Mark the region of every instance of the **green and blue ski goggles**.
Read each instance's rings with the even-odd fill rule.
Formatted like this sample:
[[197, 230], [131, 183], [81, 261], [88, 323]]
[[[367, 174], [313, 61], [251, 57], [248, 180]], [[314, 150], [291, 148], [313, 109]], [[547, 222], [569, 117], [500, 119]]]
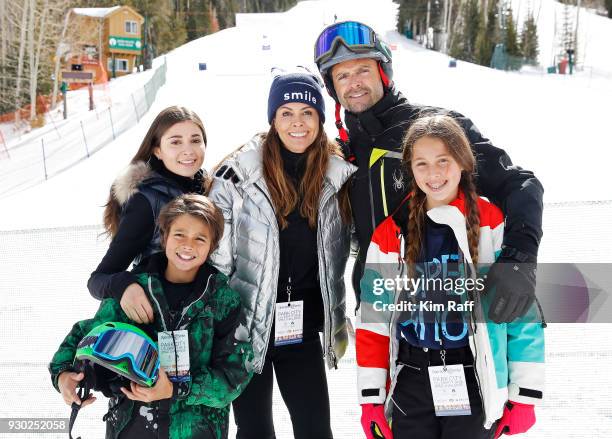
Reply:
[[77, 360], [89, 360], [123, 376], [139, 384], [151, 387], [157, 379], [159, 368], [159, 356], [157, 346], [143, 331], [132, 325], [116, 322], [108, 322], [93, 329], [79, 344], [76, 355]]
[[159, 364], [157, 348], [151, 341], [134, 332], [116, 329], [107, 331], [99, 338], [93, 348], [93, 354], [102, 358], [113, 361], [129, 360], [135, 373], [144, 379], [150, 379], [154, 378]]
[[338, 44], [343, 44], [349, 49], [354, 52], [366, 52], [377, 47], [377, 36], [373, 29], [362, 23], [351, 21], [336, 23], [325, 28], [319, 36], [315, 44], [314, 52], [315, 63], [323, 62], [335, 53]]

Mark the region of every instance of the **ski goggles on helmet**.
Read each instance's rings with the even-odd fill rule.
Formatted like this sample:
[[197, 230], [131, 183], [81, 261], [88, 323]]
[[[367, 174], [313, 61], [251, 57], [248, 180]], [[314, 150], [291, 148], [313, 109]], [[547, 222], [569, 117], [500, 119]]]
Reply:
[[342, 43], [353, 52], [366, 52], [377, 47], [377, 36], [373, 29], [366, 25], [355, 21], [347, 21], [334, 24], [324, 29], [316, 41], [314, 50], [315, 52], [314, 57], [317, 64], [324, 61], [333, 55], [336, 49], [338, 44]]
[[93, 329], [81, 342], [78, 347], [76, 358], [80, 360], [89, 360], [144, 386], [152, 386], [157, 379], [159, 368], [159, 359], [157, 345], [140, 329], [132, 325], [113, 322], [108, 322]]

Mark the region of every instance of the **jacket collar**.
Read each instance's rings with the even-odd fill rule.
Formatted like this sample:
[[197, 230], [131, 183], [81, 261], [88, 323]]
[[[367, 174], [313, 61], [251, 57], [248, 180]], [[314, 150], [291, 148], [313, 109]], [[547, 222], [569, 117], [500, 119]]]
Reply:
[[[470, 253], [466, 228], [465, 209], [465, 197], [462, 191], [460, 190], [456, 199], [447, 205], [439, 206], [429, 210], [427, 214], [430, 219], [439, 224], [447, 225], [452, 229], [460, 249], [464, 255], [469, 264], [473, 262]], [[406, 207], [412, 194], [408, 194], [396, 210], [391, 216], [395, 224], [399, 226], [398, 222], [408, 220], [404, 205]]]
[[345, 111], [345, 120], [349, 131], [356, 129], [358, 124], [370, 135], [378, 135], [390, 127], [387, 125], [391, 122], [391, 118], [394, 114], [392, 110], [401, 104], [407, 103], [407, 99], [394, 86], [389, 89], [381, 99], [369, 109], [360, 113], [353, 113], [349, 111]]
[[[229, 160], [227, 164], [233, 168], [244, 185], [252, 184], [256, 183], [267, 190], [263, 173], [262, 153], [263, 137], [260, 135], [256, 135], [240, 149]], [[357, 169], [355, 166], [336, 156], [331, 156], [326, 173], [326, 182], [331, 185], [335, 192], [339, 191], [342, 186]]]
[[112, 194], [122, 207], [137, 192], [140, 185], [145, 182], [152, 185], [159, 183], [174, 186], [182, 192], [190, 192], [192, 189], [197, 192], [197, 187], [202, 185], [202, 181], [206, 179], [207, 175], [205, 170], [199, 170], [193, 179], [179, 176], [167, 170], [159, 160], [155, 159], [160, 163], [151, 164], [143, 161], [138, 161], [129, 165], [123, 171], [114, 181], [111, 187]]
[[[147, 285], [145, 288], [159, 306], [158, 312], [161, 314], [163, 325], [166, 329], [171, 320], [169, 312], [169, 306], [162, 287], [161, 280], [164, 276], [168, 261], [164, 253], [160, 252], [150, 257], [146, 266], [138, 269], [134, 272], [140, 272], [146, 279]], [[222, 275], [220, 279], [218, 270], [207, 262], [200, 267], [193, 284], [194, 287], [192, 292], [187, 299], [187, 303], [192, 302], [203, 294], [210, 280], [214, 286], [216, 281], [225, 281]]]
[[438, 224], [443, 224], [447, 225], [452, 229], [460, 249], [464, 255], [468, 263], [472, 263], [472, 259], [470, 253], [466, 228], [465, 209], [465, 200], [463, 192], [459, 191], [457, 198], [447, 205], [439, 206], [427, 211], [428, 217]]

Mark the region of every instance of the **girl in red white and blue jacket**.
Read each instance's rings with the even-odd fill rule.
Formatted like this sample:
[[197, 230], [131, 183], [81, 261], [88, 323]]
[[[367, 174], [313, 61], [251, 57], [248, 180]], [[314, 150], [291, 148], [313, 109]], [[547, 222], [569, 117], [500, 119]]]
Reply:
[[[463, 131], [452, 118], [443, 114], [420, 118], [409, 128], [404, 141], [403, 161], [413, 179], [411, 192], [398, 209], [377, 227], [368, 250], [364, 274], [361, 280], [361, 306], [358, 313], [356, 337], [359, 401], [362, 407], [362, 424], [367, 438], [464, 438], [479, 439], [526, 432], [535, 422], [534, 406], [542, 401], [544, 378], [544, 324], [534, 304], [525, 317], [508, 324], [497, 324], [485, 318], [495, 291], [484, 291], [484, 279], [487, 269], [496, 259], [502, 249], [504, 217], [497, 207], [477, 195], [473, 177], [477, 163]], [[456, 383], [445, 387], [439, 383]]]

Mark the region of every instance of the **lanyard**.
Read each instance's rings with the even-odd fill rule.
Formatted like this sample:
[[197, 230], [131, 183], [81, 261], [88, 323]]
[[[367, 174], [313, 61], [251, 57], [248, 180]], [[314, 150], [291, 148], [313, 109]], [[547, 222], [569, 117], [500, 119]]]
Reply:
[[294, 249], [287, 249], [290, 250], [288, 270], [287, 279], [286, 289], [288, 306], [290, 306], [291, 301], [292, 287], [292, 276], [294, 265], [295, 253]]
[[287, 301], [290, 307], [292, 287], [291, 282], [291, 276], [288, 276], [288, 280], [286, 288], [288, 299]]

